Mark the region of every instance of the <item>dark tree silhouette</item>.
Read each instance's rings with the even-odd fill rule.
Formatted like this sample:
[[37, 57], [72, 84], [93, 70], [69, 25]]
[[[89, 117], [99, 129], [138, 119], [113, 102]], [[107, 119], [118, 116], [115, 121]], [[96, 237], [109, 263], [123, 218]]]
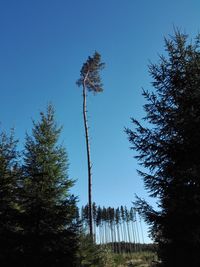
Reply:
[[16, 148], [17, 142], [14, 137], [14, 133], [13, 130], [9, 136], [3, 131], [0, 135], [0, 266], [10, 266], [14, 265], [17, 260], [20, 256], [19, 239], [20, 239], [19, 222], [20, 209], [18, 199], [18, 188], [20, 169], [18, 165], [18, 154]]
[[92, 178], [91, 167], [92, 169], [91, 162], [90, 150], [89, 137], [88, 125], [87, 112], [87, 102], [86, 104], [87, 96], [87, 90], [96, 93], [102, 92], [103, 90], [100, 75], [99, 73], [103, 68], [105, 64], [101, 62], [101, 57], [99, 53], [95, 52], [93, 56], [88, 58], [86, 62], [83, 65], [80, 72], [80, 77], [77, 82], [77, 86], [82, 86], [83, 90], [83, 115], [85, 132], [86, 144], [87, 153], [88, 173], [88, 196], [89, 216], [90, 236], [93, 237], [92, 212]]
[[152, 226], [152, 233], [155, 240], [159, 246], [159, 255], [162, 262], [162, 266], [168, 267], [175, 266], [185, 266], [196, 267], [200, 266], [200, 175], [200, 81], [200, 36], [197, 36], [194, 43], [188, 43], [186, 35], [176, 31], [175, 35], [165, 40], [166, 56], [160, 56], [159, 64], [151, 64], [149, 70], [153, 80], [152, 84], [154, 88], [153, 92], [143, 91], [143, 94], [146, 100], [144, 107], [146, 113], [145, 120], [147, 124], [142, 124], [133, 118], [134, 130], [126, 129], [127, 133], [133, 149], [138, 151], [136, 158], [148, 171], [138, 171], [144, 180], [145, 186], [149, 191], [151, 196], [157, 198], [159, 209], [155, 210], [147, 203], [143, 199], [138, 199], [137, 204], [146, 219]]
[[23, 170], [24, 174], [23, 189], [23, 202], [24, 218], [22, 226], [24, 233], [24, 242], [22, 262], [22, 266], [76, 266], [76, 254], [78, 242], [78, 232], [76, 198], [69, 192], [74, 182], [68, 178], [68, 161], [66, 152], [63, 146], [58, 143], [61, 130], [56, 124], [53, 106], [49, 105], [46, 113], [41, 113], [40, 121], [34, 124], [31, 136], [27, 135], [24, 154], [24, 163]]

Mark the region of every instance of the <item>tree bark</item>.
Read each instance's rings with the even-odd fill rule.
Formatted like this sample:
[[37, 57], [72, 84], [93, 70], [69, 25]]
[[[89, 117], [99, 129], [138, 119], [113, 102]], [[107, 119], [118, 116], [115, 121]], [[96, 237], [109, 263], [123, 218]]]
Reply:
[[88, 172], [88, 203], [89, 221], [89, 232], [92, 239], [93, 237], [93, 233], [92, 216], [92, 181], [91, 164], [90, 152], [89, 137], [88, 127], [87, 116], [87, 111], [86, 106], [87, 108], [86, 99], [86, 88], [85, 81], [84, 79], [83, 86], [83, 112], [84, 124], [85, 132], [86, 144], [87, 154]]

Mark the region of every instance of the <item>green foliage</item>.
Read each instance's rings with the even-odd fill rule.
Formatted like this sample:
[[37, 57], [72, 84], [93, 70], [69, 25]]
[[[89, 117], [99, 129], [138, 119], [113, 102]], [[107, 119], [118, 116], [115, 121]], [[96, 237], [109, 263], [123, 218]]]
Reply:
[[8, 136], [4, 133], [1, 133], [0, 138], [0, 193], [0, 197], [1, 201], [0, 204], [0, 208], [1, 212], [0, 213], [1, 217], [0, 224], [6, 226], [4, 227], [9, 227], [10, 218], [8, 217], [12, 214], [8, 211], [14, 210], [16, 209], [15, 200], [15, 196], [17, 185], [18, 177], [17, 154], [16, 147], [17, 141], [14, 140], [14, 135], [13, 130], [11, 134], [12, 135]]
[[157, 258], [156, 254], [152, 252], [146, 251], [142, 252], [126, 253], [121, 254], [117, 254], [111, 253], [110, 257], [112, 257], [112, 264], [108, 265], [110, 267], [110, 266], [115, 267], [134, 267], [132, 266], [139, 267], [152, 267], [152, 262], [156, 260]]
[[106, 267], [115, 266], [114, 257], [114, 255], [112, 251], [109, 247], [109, 246], [104, 245], [100, 245], [99, 248], [99, 256], [100, 262], [99, 266], [104, 267]]
[[78, 256], [79, 261], [78, 266], [85, 267], [116, 267], [121, 266], [119, 267], [136, 266], [141, 267], [143, 266], [148, 267], [153, 266], [152, 262], [157, 260], [157, 256], [156, 253], [150, 250], [149, 251], [145, 251], [130, 253], [123, 253], [121, 254], [117, 253], [113, 253], [111, 248], [107, 245], [98, 245], [94, 243], [94, 242], [89, 235], [82, 234], [80, 239], [80, 243], [79, 247]]
[[101, 62], [101, 55], [97, 52], [95, 52], [93, 56], [88, 58], [87, 60], [83, 65], [80, 72], [80, 77], [76, 84], [79, 86], [84, 86], [89, 90], [87, 91], [92, 91], [96, 93], [98, 92], [102, 92], [103, 90], [101, 80], [101, 78], [99, 74], [99, 71], [103, 69], [105, 65], [105, 64]]
[[98, 245], [93, 241], [90, 235], [82, 234], [80, 237], [80, 242], [78, 254], [79, 264], [79, 266], [84, 267], [90, 267], [88, 266], [95, 267], [100, 267], [113, 266], [113, 257], [111, 252], [107, 247]]
[[4, 131], [0, 135], [0, 265], [4, 266], [5, 262], [10, 262], [11, 264], [10, 255], [13, 255], [12, 260], [16, 258], [18, 254], [18, 240], [19, 226], [18, 221], [20, 210], [17, 195], [18, 197], [18, 187], [20, 170], [17, 162], [18, 156], [16, 149], [17, 142], [14, 138], [14, 134], [13, 129], [9, 137]]
[[58, 128], [55, 122], [53, 106], [49, 105], [46, 114], [41, 113], [41, 118], [39, 122], [33, 124], [32, 136], [27, 135], [26, 139], [24, 155], [23, 176], [23, 195], [22, 199], [23, 215], [22, 225], [24, 234], [23, 255], [23, 261], [26, 266], [66, 266], [66, 262], [70, 266], [75, 266], [78, 232], [76, 198], [69, 192], [74, 182], [67, 176], [68, 164], [67, 155], [64, 147], [58, 144], [58, 139], [62, 128]]
[[91, 266], [96, 266], [94, 265], [98, 262], [97, 251], [98, 250], [96, 245], [91, 238], [90, 235], [82, 234], [81, 234], [79, 239], [80, 243], [78, 252], [79, 266], [84, 266], [82, 267]]
[[197, 36], [194, 43], [188, 43], [187, 36], [177, 31], [174, 37], [165, 40], [165, 44], [167, 56], [160, 56], [160, 60], [158, 64], [151, 64], [149, 70], [153, 80], [152, 84], [154, 88], [154, 92], [144, 91], [143, 94], [146, 100], [144, 107], [146, 114], [144, 119], [148, 124], [141, 125], [139, 121], [132, 119], [135, 126], [135, 130], [126, 129], [133, 149], [139, 152], [136, 158], [149, 172], [139, 171], [144, 180], [145, 186], [148, 190], [151, 196], [158, 198], [159, 209], [156, 211], [143, 200], [139, 199], [136, 203], [147, 222], [151, 224], [153, 236], [159, 247], [159, 255], [162, 261], [163, 266], [167, 267], [176, 266], [188, 266], [195, 267], [200, 266], [200, 259], [199, 257], [200, 245], [200, 165], [199, 161], [200, 155], [200, 53], [200, 36]]

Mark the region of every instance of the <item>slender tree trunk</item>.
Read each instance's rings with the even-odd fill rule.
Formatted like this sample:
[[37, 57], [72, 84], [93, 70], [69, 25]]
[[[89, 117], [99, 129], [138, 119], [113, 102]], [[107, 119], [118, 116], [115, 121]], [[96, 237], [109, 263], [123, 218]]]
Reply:
[[130, 251], [129, 251], [131, 254], [131, 243], [130, 230], [130, 225], [128, 220], [127, 223], [127, 232], [128, 236], [129, 248]]
[[121, 243], [120, 241], [121, 249], [122, 254], [124, 249], [123, 247], [123, 243], [122, 242], [125, 241], [124, 233], [123, 228], [123, 224], [122, 226], [123, 222], [122, 224], [122, 218], [120, 224], [121, 236]]
[[132, 235], [134, 247], [134, 251], [136, 252], [137, 251], [137, 247], [136, 236], [134, 226], [134, 221], [133, 220], [131, 221]]
[[138, 246], [139, 252], [141, 247], [140, 244], [140, 239], [138, 227], [137, 219], [136, 212], [135, 213], [135, 223], [136, 229], [135, 227], [136, 231], [136, 234], [137, 238]]
[[[112, 221], [111, 221], [109, 226], [110, 230], [111, 244], [112, 250], [114, 253], [114, 239], [113, 230], [113, 226]], [[111, 220], [112, 220], [112, 219], [111, 218]]]
[[143, 245], [144, 243], [144, 239], [143, 230], [142, 226], [141, 217], [139, 217], [139, 221], [141, 233], [142, 239]]
[[89, 232], [91, 237], [93, 238], [93, 232], [92, 215], [92, 181], [91, 164], [90, 153], [89, 136], [88, 128], [87, 115], [87, 111], [86, 106], [87, 108], [86, 99], [86, 89], [85, 82], [84, 80], [83, 87], [83, 112], [84, 124], [85, 132], [86, 144], [87, 154], [88, 172], [88, 200], [89, 218]]
[[120, 237], [119, 224], [119, 222], [117, 222], [117, 238], [118, 242], [117, 240], [118, 248], [118, 252], [120, 255], [121, 251], [121, 245], [120, 241], [121, 243]]

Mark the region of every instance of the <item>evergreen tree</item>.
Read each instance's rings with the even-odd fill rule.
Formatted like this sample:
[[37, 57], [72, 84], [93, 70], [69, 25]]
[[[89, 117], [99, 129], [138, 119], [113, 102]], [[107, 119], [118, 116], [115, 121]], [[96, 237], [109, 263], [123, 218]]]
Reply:
[[82, 86], [83, 90], [83, 115], [85, 132], [86, 144], [87, 153], [88, 173], [88, 199], [89, 215], [89, 219], [90, 235], [93, 239], [93, 234], [92, 203], [92, 176], [91, 169], [92, 169], [90, 152], [89, 135], [88, 125], [87, 112], [87, 102], [86, 104], [87, 96], [87, 91], [91, 91], [94, 93], [98, 93], [103, 91], [100, 74], [99, 73], [102, 68], [103, 70], [103, 68], [105, 64], [101, 62], [101, 55], [97, 52], [95, 52], [93, 56], [94, 57], [88, 57], [87, 61], [84, 63], [81, 69], [80, 73], [80, 77], [77, 82], [77, 86]]
[[150, 171], [139, 171], [144, 180], [145, 186], [149, 191], [151, 196], [158, 198], [159, 209], [155, 210], [147, 203], [144, 200], [138, 199], [137, 204], [146, 219], [152, 226], [153, 237], [159, 246], [159, 255], [162, 262], [162, 266], [168, 267], [175, 266], [185, 266], [196, 267], [200, 266], [200, 259], [199, 255], [200, 249], [200, 103], [200, 36], [197, 36], [194, 42], [188, 43], [186, 35], [176, 31], [174, 37], [165, 40], [166, 56], [160, 56], [159, 64], [151, 64], [149, 70], [153, 80], [152, 84], [155, 89], [150, 92], [144, 90], [143, 94], [147, 101], [144, 107], [146, 114], [145, 119], [148, 123], [143, 125], [138, 121], [134, 119], [132, 121], [135, 126], [134, 130], [127, 129], [126, 131], [132, 146], [138, 153], [136, 157], [143, 166]]
[[20, 170], [17, 163], [18, 157], [16, 149], [17, 142], [14, 138], [14, 132], [12, 131], [9, 137], [5, 132], [0, 134], [0, 266], [11, 266], [16, 260], [19, 255], [19, 243], [18, 243], [20, 235], [19, 234], [19, 205], [17, 196], [18, 194], [18, 190], [19, 176]]
[[33, 122], [34, 126], [32, 132], [32, 136], [27, 135], [25, 145], [23, 173], [24, 171], [23, 191], [23, 199], [24, 219], [23, 223], [24, 237], [24, 256], [22, 259], [22, 266], [75, 266], [76, 256], [78, 231], [76, 199], [70, 192], [74, 182], [68, 178], [68, 163], [66, 151], [63, 146], [58, 144], [58, 141], [61, 129], [56, 126], [53, 106], [49, 105], [46, 114], [42, 113], [40, 115], [41, 117], [39, 122]]

